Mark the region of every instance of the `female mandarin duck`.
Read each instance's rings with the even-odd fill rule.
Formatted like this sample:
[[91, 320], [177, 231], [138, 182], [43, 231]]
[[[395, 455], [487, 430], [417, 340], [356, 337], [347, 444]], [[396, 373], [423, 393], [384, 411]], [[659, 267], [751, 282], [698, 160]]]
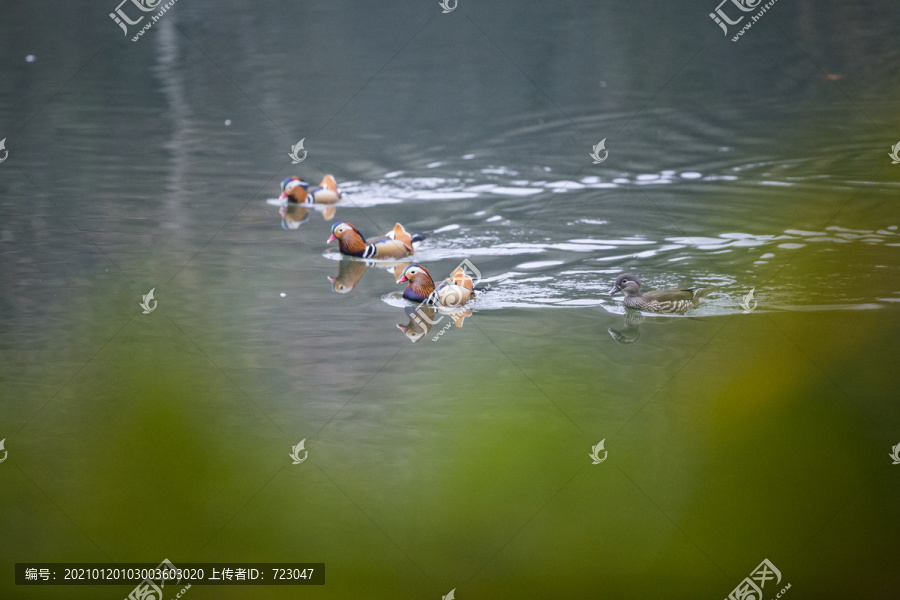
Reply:
[[621, 291], [625, 294], [623, 304], [628, 308], [649, 312], [654, 312], [670, 314], [682, 314], [688, 310], [697, 306], [702, 298], [714, 291], [715, 287], [702, 288], [696, 291], [692, 288], [684, 289], [665, 289], [648, 292], [641, 294], [641, 281], [637, 276], [631, 273], [626, 273], [618, 276], [613, 287], [609, 292], [611, 296]]
[[436, 287], [434, 282], [428, 271], [420, 265], [412, 265], [404, 271], [403, 276], [398, 279], [396, 283], [409, 282], [403, 293], [403, 297], [414, 302], [423, 302], [439, 306], [461, 306], [472, 300], [475, 296], [472, 279], [461, 268], [457, 268], [447, 281], [442, 282]]
[[295, 176], [284, 179], [281, 184], [282, 189], [281, 200], [286, 200], [290, 203], [311, 204], [333, 204], [339, 201], [342, 195], [333, 176], [325, 175], [319, 186], [310, 190], [307, 181]]
[[326, 242], [338, 241], [340, 253], [350, 256], [379, 259], [403, 258], [414, 253], [413, 242], [426, 238], [424, 234], [410, 235], [401, 224], [397, 223], [392, 230], [383, 237], [375, 238], [368, 243], [356, 227], [349, 223], [341, 222], [335, 224], [332, 228], [332, 234]]

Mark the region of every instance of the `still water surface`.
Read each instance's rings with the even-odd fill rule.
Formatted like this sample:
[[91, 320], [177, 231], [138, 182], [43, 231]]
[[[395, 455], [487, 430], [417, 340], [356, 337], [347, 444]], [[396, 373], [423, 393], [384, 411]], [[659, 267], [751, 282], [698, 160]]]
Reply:
[[[896, 399], [900, 284], [900, 170], [886, 155], [897, 139], [897, 13], [889, 3], [780, 2], [735, 45], [706, 16], [715, 3], [479, 3], [442, 15], [436, 2], [377, 5], [257, 2], [252, 6], [183, 0], [136, 43], [121, 39], [104, 6], [54, 6], [52, 22], [36, 6], [3, 7], [0, 120], [11, 156], [0, 168], [0, 426], [10, 458], [0, 465], [0, 559], [6, 566], [25, 561], [322, 561], [328, 583], [303, 595], [324, 598], [462, 598], [723, 598], [766, 557], [778, 567], [795, 598], [891, 597], [898, 585], [898, 481], [887, 454], [900, 437]], [[446, 317], [425, 336], [404, 335], [412, 307], [400, 298], [393, 264], [353, 264], [324, 243], [339, 220], [375, 236], [399, 221], [411, 231], [430, 231], [413, 258], [441, 278], [468, 258], [492, 287], [464, 316]], [[629, 316], [607, 290], [624, 270], [641, 274], [647, 288], [716, 285], [716, 292], [684, 317]], [[278, 181], [294, 173], [314, 181], [333, 172], [346, 196], [333, 212], [294, 210], [292, 228], [281, 227]], [[0, 597], [124, 598], [123, 588], [17, 588], [3, 575]], [[294, 588], [194, 588], [189, 598], [294, 598]], [[302, 137], [309, 155], [292, 166], [286, 152]], [[292, 466], [288, 451], [303, 438], [310, 458]], [[158, 308], [143, 316], [137, 303], [153, 287]], [[610, 157], [596, 166], [588, 153], [603, 138]], [[608, 458], [595, 466], [588, 454], [603, 439]], [[759, 305], [747, 314], [740, 301], [752, 288]]]

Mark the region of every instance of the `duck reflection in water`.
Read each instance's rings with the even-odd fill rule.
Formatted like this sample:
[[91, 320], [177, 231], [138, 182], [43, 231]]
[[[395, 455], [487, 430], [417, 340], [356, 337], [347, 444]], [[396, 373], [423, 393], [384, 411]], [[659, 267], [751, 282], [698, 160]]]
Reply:
[[453, 323], [458, 328], [462, 327], [466, 317], [473, 315], [472, 308], [456, 308], [452, 309], [444, 308], [440, 309], [423, 304], [414, 307], [408, 307], [404, 309], [409, 319], [407, 325], [397, 324], [397, 326], [412, 343], [416, 343], [431, 332], [433, 326], [449, 317], [448, 321], [444, 323], [441, 329], [430, 338], [436, 342]]
[[377, 262], [358, 260], [345, 258], [339, 262], [339, 270], [336, 277], [327, 277], [332, 284], [332, 288], [335, 293], [346, 294], [352, 291], [360, 280], [368, 267], [386, 270], [394, 280], [401, 276], [404, 271], [411, 263], [407, 261], [381, 261]]
[[625, 311], [623, 327], [620, 329], [608, 328], [608, 332], [617, 343], [624, 344], [630, 344], [636, 342], [640, 336], [640, 325], [644, 322], [644, 317], [641, 313], [632, 311]]
[[[280, 207], [279, 212], [282, 218], [281, 223], [284, 230], [297, 230], [304, 223], [309, 220], [308, 212], [310, 205], [301, 205], [294, 203], [289, 203]], [[318, 206], [312, 205], [313, 210], [322, 214], [324, 220], [329, 221], [333, 219], [336, 213], [336, 206]]]

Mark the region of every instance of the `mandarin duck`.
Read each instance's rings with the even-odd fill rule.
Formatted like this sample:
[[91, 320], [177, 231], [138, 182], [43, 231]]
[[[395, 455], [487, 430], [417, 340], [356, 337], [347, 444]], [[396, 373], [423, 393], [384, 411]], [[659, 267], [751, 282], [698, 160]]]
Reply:
[[341, 200], [342, 194], [337, 185], [333, 175], [325, 175], [318, 187], [309, 189], [309, 184], [304, 180], [296, 176], [288, 177], [281, 182], [282, 192], [280, 199], [286, 200], [290, 203], [311, 204], [333, 204]]
[[402, 276], [398, 279], [396, 283], [409, 282], [403, 293], [403, 297], [414, 302], [425, 303], [440, 306], [460, 306], [465, 304], [475, 297], [475, 292], [472, 281], [462, 268], [457, 268], [448, 280], [442, 282], [436, 287], [430, 273], [423, 267], [419, 265], [412, 265], [405, 270]]
[[398, 223], [384, 237], [374, 238], [369, 242], [364, 238], [356, 227], [349, 223], [342, 222], [333, 224], [332, 233], [327, 242], [338, 241], [340, 252], [345, 255], [363, 258], [385, 259], [396, 258], [403, 258], [414, 253], [413, 242], [424, 239], [424, 234], [411, 235]]
[[700, 300], [716, 289], [714, 287], [702, 288], [695, 291], [693, 288], [677, 289], [673, 288], [653, 291], [641, 294], [641, 281], [637, 276], [631, 273], [626, 273], [618, 276], [613, 287], [608, 294], [612, 296], [619, 292], [623, 292], [625, 296], [623, 302], [626, 308], [644, 311], [671, 314], [682, 314], [688, 310], [699, 305]]

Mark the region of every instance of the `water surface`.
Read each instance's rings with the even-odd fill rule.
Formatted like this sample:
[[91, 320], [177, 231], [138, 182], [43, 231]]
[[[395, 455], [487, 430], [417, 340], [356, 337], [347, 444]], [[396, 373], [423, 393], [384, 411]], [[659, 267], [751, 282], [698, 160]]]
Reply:
[[[898, 472], [887, 454], [900, 440], [900, 412], [896, 405], [900, 277], [900, 168], [886, 155], [896, 141], [897, 16], [888, 3], [779, 2], [735, 44], [708, 17], [714, 3], [461, 3], [447, 15], [434, 3], [241, 3], [182, 0], [136, 44], [107, 18], [113, 4], [13, 4], [1, 8], [0, 132], [11, 155], [0, 167], [0, 434], [10, 455], [0, 466], [0, 597], [124, 598], [125, 588], [14, 588], [11, 564], [28, 561], [321, 561], [327, 564], [327, 584], [301, 593], [322, 598], [456, 597], [462, 598], [723, 598], [766, 557], [781, 570], [788, 598], [890, 597], [897, 588]], [[431, 233], [412, 257], [441, 279], [467, 258], [492, 288], [461, 315], [446, 315], [414, 343], [397, 325], [408, 325], [413, 306], [400, 299], [394, 264], [350, 264], [324, 242], [338, 220], [377, 236], [399, 221], [411, 231]], [[627, 314], [607, 290], [624, 271], [639, 272], [647, 288], [716, 286], [701, 306], [680, 317]], [[285, 229], [277, 205], [278, 181], [294, 173], [314, 182], [332, 172], [346, 195], [333, 212], [294, 210]], [[189, 598], [294, 598], [294, 588], [194, 587]], [[287, 454], [303, 438], [310, 458], [294, 466]], [[309, 156], [293, 166], [287, 152], [303, 137]], [[152, 287], [159, 305], [145, 316], [137, 304]], [[610, 155], [595, 165], [588, 153], [603, 138]], [[595, 466], [588, 454], [603, 439], [609, 457]], [[749, 314], [740, 304], [752, 288], [758, 305]]]

